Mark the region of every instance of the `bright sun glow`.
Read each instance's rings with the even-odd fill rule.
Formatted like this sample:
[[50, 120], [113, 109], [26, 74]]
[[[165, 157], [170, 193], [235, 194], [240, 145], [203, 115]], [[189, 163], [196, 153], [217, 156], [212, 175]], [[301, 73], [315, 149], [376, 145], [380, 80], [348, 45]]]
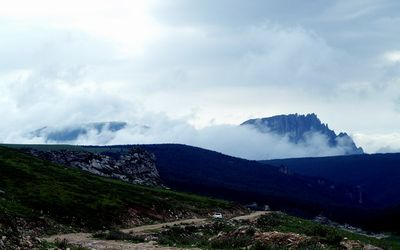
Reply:
[[114, 44], [121, 56], [131, 56], [141, 52], [146, 44], [153, 39], [161, 30], [156, 21], [148, 14], [153, 1], [136, 0], [134, 1], [119, 1], [116, 3], [113, 1], [97, 0], [79, 1], [75, 0], [67, 1], [53, 1], [49, 0], [31, 1], [16, 0], [7, 3], [7, 8], [0, 8], [0, 15], [4, 18], [23, 23], [27, 21], [45, 23], [51, 27], [58, 29], [62, 29], [80, 31], [89, 35], [94, 36]]

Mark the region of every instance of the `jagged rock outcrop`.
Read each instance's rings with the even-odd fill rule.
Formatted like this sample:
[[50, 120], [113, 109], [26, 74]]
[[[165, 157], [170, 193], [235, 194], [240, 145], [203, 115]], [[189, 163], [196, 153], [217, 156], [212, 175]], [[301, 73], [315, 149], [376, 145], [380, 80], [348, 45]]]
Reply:
[[245, 126], [249, 126], [253, 127], [262, 133], [274, 133], [283, 136], [287, 136], [290, 142], [297, 144], [306, 141], [310, 134], [317, 133], [325, 136], [328, 140], [328, 145], [331, 147], [335, 147], [339, 146], [345, 148], [345, 154], [362, 154], [364, 153], [362, 148], [357, 146], [349, 135], [345, 133], [340, 133], [337, 135], [333, 130], [329, 129], [328, 124], [321, 123], [316, 114], [312, 113], [313, 114], [301, 115], [297, 114], [281, 115], [265, 118], [259, 118], [247, 120], [240, 125]]
[[120, 155], [118, 158], [113, 158], [109, 156], [101, 154], [97, 154], [85, 151], [61, 150], [55, 150], [45, 151], [29, 148], [23, 150], [24, 152], [44, 160], [82, 170], [101, 176], [114, 178], [135, 184], [150, 185], [160, 185], [161, 183], [160, 176], [155, 164], [155, 156], [147, 151], [136, 147], [131, 149], [125, 154]]

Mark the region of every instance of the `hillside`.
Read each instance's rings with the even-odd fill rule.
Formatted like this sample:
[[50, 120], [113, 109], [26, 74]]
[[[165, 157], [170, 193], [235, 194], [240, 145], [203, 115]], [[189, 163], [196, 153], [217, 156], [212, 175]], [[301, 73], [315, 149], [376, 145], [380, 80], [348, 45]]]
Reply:
[[184, 145], [169, 144], [159, 145], [142, 145], [142, 147], [156, 155], [157, 161], [157, 166], [160, 172], [160, 175], [166, 184], [179, 189], [189, 189], [195, 192], [205, 193], [216, 196], [228, 197], [243, 202], [260, 201], [273, 204], [298, 202], [299, 206], [302, 202], [318, 203], [320, 202], [333, 203], [344, 203], [357, 204], [357, 199], [353, 200], [345, 195], [346, 190], [352, 192], [352, 186], [338, 186], [337, 189], [332, 191], [327, 185], [319, 185], [316, 179], [293, 175], [288, 175], [279, 171], [279, 169], [271, 166], [264, 166], [255, 161], [251, 161], [229, 156], [208, 150]]
[[337, 182], [348, 183], [359, 186], [361, 190], [378, 204], [382, 206], [399, 205], [400, 201], [397, 197], [400, 197], [400, 154], [377, 154], [365, 155], [340, 156], [312, 158], [297, 158], [260, 161], [269, 165], [279, 166], [283, 165], [288, 168], [292, 172], [308, 176], [320, 176]]
[[89, 230], [106, 227], [136, 225], [158, 221], [165, 221], [196, 216], [203, 216], [215, 210], [221, 210], [229, 213], [240, 212], [241, 209], [227, 202], [159, 188], [154, 188], [134, 185], [100, 177], [81, 171], [50, 163], [24, 154], [9, 148], [0, 147], [0, 215], [1, 235], [9, 236], [10, 241], [21, 233], [27, 233], [34, 235], [56, 230], [72, 230], [76, 228]]
[[300, 174], [313, 177], [320, 176], [336, 182], [347, 183], [351, 183], [358, 186], [363, 195], [369, 197], [376, 204], [375, 209], [369, 212], [367, 217], [364, 222], [371, 228], [375, 228], [399, 231], [398, 222], [400, 219], [400, 200], [397, 198], [400, 197], [400, 154], [377, 154], [365, 155], [338, 156], [332, 157], [306, 158], [280, 159], [276, 160], [267, 160], [262, 162], [269, 165], [282, 166], [289, 171]]
[[358, 192], [356, 187], [349, 185], [338, 185], [327, 180], [323, 183], [314, 178], [288, 174], [275, 167], [262, 164], [256, 162], [229, 156], [216, 152], [186, 145], [174, 144], [157, 144], [153, 145], [89, 146], [47, 145], [7, 145], [16, 148], [32, 148], [43, 151], [57, 151], [67, 149], [71, 152], [85, 151], [104, 155], [117, 159], [133, 148], [138, 146], [154, 154], [156, 158], [156, 165], [161, 179], [166, 185], [179, 190], [199, 193], [216, 197], [238, 201], [244, 203], [257, 202], [271, 205], [279, 209], [285, 209], [311, 212], [312, 216], [318, 214], [326, 207], [333, 206], [343, 206], [356, 207], [369, 204], [367, 196], [363, 204], [359, 204], [357, 196]]
[[67, 166], [73, 168], [83, 170], [98, 175], [128, 182], [134, 184], [139, 184], [153, 186], [161, 185], [158, 171], [155, 165], [155, 156], [148, 152], [139, 148], [133, 148], [128, 151], [117, 159], [105, 155], [89, 152], [64, 149], [60, 150], [40, 150], [31, 148], [22, 149], [23, 152], [38, 158], [57, 164]]
[[[359, 221], [353, 214], [360, 214], [360, 209], [370, 205], [367, 197], [363, 200], [363, 204], [359, 204], [358, 189], [350, 185], [340, 185], [326, 180], [320, 183], [319, 178], [313, 178], [287, 174], [272, 166], [266, 166], [255, 161], [250, 161], [225, 155], [212, 151], [190, 146], [174, 144], [160, 144], [158, 145], [138, 145], [156, 155], [156, 163], [161, 179], [165, 185], [178, 190], [191, 192], [214, 197], [237, 201], [243, 204], [254, 202], [261, 204], [266, 204], [275, 209], [281, 210], [302, 216], [313, 217], [323, 212], [336, 220], [345, 222], [358, 223]], [[73, 150], [83, 150], [95, 153], [99, 153], [116, 158], [134, 146], [129, 144], [124, 146], [96, 146], [74, 147]], [[54, 146], [36, 145], [34, 147], [44, 150], [51, 150]], [[53, 148], [59, 148], [68, 146], [56, 146]]]
[[[165, 185], [177, 190], [205, 195], [239, 202], [245, 204], [256, 202], [261, 205], [268, 205], [273, 209], [284, 211], [296, 215], [311, 218], [322, 213], [329, 218], [342, 223], [349, 223], [377, 230], [391, 230], [395, 225], [389, 217], [380, 219], [390, 213], [395, 218], [398, 212], [397, 208], [391, 208], [387, 212], [381, 205], [370, 200], [367, 194], [363, 193], [360, 200], [360, 190], [356, 185], [343, 184], [320, 177], [308, 177], [296, 174], [281, 168], [229, 156], [208, 150], [184, 145], [172, 144], [159, 144], [157, 145], [140, 145], [140, 147], [154, 154], [156, 158], [156, 164], [161, 180]], [[116, 159], [138, 145], [112, 146], [84, 146], [52, 145], [8, 145], [17, 148], [32, 147], [36, 149], [46, 151], [67, 149], [78, 153], [84, 151], [105, 155]]]

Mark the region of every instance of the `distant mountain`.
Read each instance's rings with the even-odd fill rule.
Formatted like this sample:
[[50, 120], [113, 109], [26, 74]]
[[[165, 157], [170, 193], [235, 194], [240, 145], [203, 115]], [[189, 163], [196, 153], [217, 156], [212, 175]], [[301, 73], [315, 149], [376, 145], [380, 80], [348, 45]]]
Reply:
[[127, 126], [126, 122], [113, 121], [111, 122], [99, 122], [80, 124], [68, 126], [60, 127], [44, 127], [34, 131], [29, 134], [31, 138], [38, 137], [44, 138], [46, 142], [52, 142], [61, 143], [70, 142], [76, 140], [81, 136], [87, 135], [92, 131], [97, 134], [99, 134], [105, 131], [116, 132], [123, 129]]
[[283, 136], [287, 136], [290, 142], [297, 144], [304, 142], [306, 142], [311, 135], [317, 133], [326, 137], [330, 147], [337, 147], [339, 146], [344, 149], [345, 154], [362, 154], [364, 153], [362, 148], [357, 146], [349, 135], [345, 133], [336, 134], [333, 130], [329, 129], [328, 125], [321, 123], [316, 114], [312, 113], [313, 114], [301, 115], [297, 114], [281, 115], [265, 118], [259, 118], [247, 120], [240, 125], [245, 126], [249, 126], [253, 127], [262, 133], [274, 133]]

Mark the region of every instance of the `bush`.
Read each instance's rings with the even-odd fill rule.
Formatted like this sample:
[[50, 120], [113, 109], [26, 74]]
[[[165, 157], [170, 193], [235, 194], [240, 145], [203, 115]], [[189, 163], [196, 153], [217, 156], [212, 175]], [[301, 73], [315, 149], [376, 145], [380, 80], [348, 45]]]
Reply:
[[252, 244], [253, 240], [251, 236], [245, 235], [244, 235], [240, 237], [223, 237], [212, 240], [210, 243], [211, 248], [218, 249], [234, 249], [246, 247]]
[[192, 226], [184, 227], [174, 226], [165, 231], [161, 232], [159, 236], [158, 242], [161, 244], [165, 245], [174, 246], [178, 245], [181, 246], [189, 246], [202, 244], [201, 242], [205, 241], [205, 239], [201, 236], [197, 234], [197, 228]]
[[113, 231], [104, 232], [100, 232], [93, 234], [93, 237], [107, 240], [124, 240], [133, 242], [137, 243], [142, 242], [144, 242], [144, 237], [143, 237], [136, 235], [132, 235], [128, 233], [125, 233], [121, 231], [115, 230], [111, 230]]
[[[76, 250], [88, 250], [90, 249], [80, 246], [76, 246], [69, 244], [69, 242], [65, 239], [56, 239], [55, 243], [54, 244], [58, 249], [67, 250], [65, 249]], [[42, 244], [41, 248], [38, 249], [42, 249], [47, 246], [44, 244]], [[46, 249], [48, 249], [47, 247]]]
[[283, 216], [283, 215], [276, 213], [271, 213], [260, 217], [257, 221], [257, 226], [265, 230], [271, 230], [285, 223], [285, 219]]
[[287, 250], [288, 248], [280, 246], [279, 246], [272, 244], [268, 244], [258, 241], [256, 241], [255, 244], [250, 247], [250, 250]]
[[233, 225], [229, 223], [225, 220], [217, 220], [219, 221], [215, 221], [212, 226], [212, 230], [217, 233], [222, 232], [220, 231], [226, 232], [233, 231], [231, 230], [235, 229], [234, 225]]
[[309, 226], [306, 230], [305, 228], [305, 234], [310, 236], [325, 237], [330, 233], [328, 232], [332, 230], [327, 227], [322, 225], [318, 225], [310, 227]]
[[333, 230], [332, 230], [326, 235], [325, 240], [325, 242], [330, 245], [334, 245], [336, 246], [340, 245], [340, 244], [343, 239], [343, 238], [337, 231]]

